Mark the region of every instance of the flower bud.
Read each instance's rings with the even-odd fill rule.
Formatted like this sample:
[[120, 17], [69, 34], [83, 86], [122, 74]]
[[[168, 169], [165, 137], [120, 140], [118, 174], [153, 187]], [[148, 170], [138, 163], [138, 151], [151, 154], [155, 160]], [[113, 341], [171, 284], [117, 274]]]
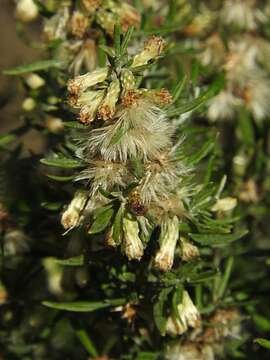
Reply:
[[113, 237], [113, 226], [112, 226], [107, 233], [105, 239], [105, 244], [110, 247], [116, 248], [117, 246], [117, 244]]
[[116, 104], [118, 100], [120, 92], [120, 83], [118, 79], [117, 79], [112, 82], [108, 88], [107, 93], [99, 109], [98, 113], [99, 117], [103, 119], [104, 121], [108, 120], [112, 118], [115, 112], [116, 106]]
[[155, 264], [159, 269], [163, 271], [167, 271], [171, 269], [173, 265], [175, 249], [179, 234], [179, 221], [176, 215], [173, 219], [169, 219], [162, 223], [161, 228], [160, 241], [159, 239], [160, 244], [160, 248], [158, 252], [155, 257]]
[[104, 67], [91, 72], [89, 72], [83, 75], [78, 76], [68, 82], [68, 91], [73, 94], [79, 94], [79, 93], [84, 91], [88, 88], [106, 80], [109, 71], [108, 67]]
[[134, 57], [133, 62], [131, 66], [133, 68], [145, 65], [151, 60], [156, 59], [163, 51], [166, 43], [163, 39], [159, 37], [153, 36], [147, 41], [146, 41], [144, 45], [144, 49], [138, 54]]
[[115, 15], [101, 8], [101, 9], [98, 10], [96, 18], [97, 23], [110, 35], [112, 36], [114, 32], [114, 27], [116, 23], [117, 19]]
[[225, 212], [233, 210], [236, 207], [237, 203], [237, 199], [235, 198], [229, 197], [225, 197], [227, 198], [219, 199], [217, 200], [216, 204], [212, 207], [212, 211], [217, 212]]
[[128, 69], [123, 69], [121, 73], [121, 84], [123, 89], [123, 93], [124, 93], [129, 90], [131, 90], [135, 88], [135, 79], [133, 73]]
[[65, 39], [67, 34], [67, 27], [70, 16], [68, 6], [63, 6], [58, 12], [47, 20], [46, 21], [44, 27], [44, 33], [46, 37], [47, 40], [51, 41], [59, 39]]
[[190, 261], [191, 260], [195, 257], [198, 257], [199, 255], [199, 251], [197, 247], [191, 243], [185, 238], [184, 237], [180, 237], [181, 247], [181, 256], [182, 260], [186, 261]]
[[56, 263], [54, 258], [50, 257], [43, 259], [43, 265], [46, 271], [47, 275], [48, 287], [51, 293], [57, 295], [61, 294], [63, 292], [62, 285], [61, 285], [63, 273], [63, 269], [60, 265]]
[[201, 322], [200, 315], [196, 307], [193, 303], [187, 291], [183, 291], [182, 299], [181, 303], [177, 307], [177, 311], [178, 313], [176, 319], [171, 316], [168, 318], [166, 326], [166, 332], [171, 335], [180, 335], [187, 331], [188, 327], [196, 328], [199, 327]]
[[138, 221], [127, 219], [129, 218], [124, 218], [123, 220], [124, 242], [124, 250], [129, 260], [131, 260], [135, 259], [140, 260], [143, 255], [144, 250], [142, 242], [140, 238], [139, 237], [139, 226], [137, 222]]
[[31, 74], [26, 77], [26, 82], [29, 87], [34, 90], [39, 88], [45, 85], [45, 80], [43, 78], [38, 75], [34, 73]]
[[32, 111], [36, 107], [36, 103], [34, 99], [32, 98], [26, 98], [23, 102], [22, 104], [22, 108], [23, 110], [28, 112]]
[[49, 131], [50, 132], [54, 134], [58, 134], [62, 132], [64, 129], [64, 121], [63, 123], [62, 119], [54, 117], [48, 117], [45, 122], [46, 126]]
[[127, 31], [129, 27], [133, 27], [138, 28], [140, 24], [141, 20], [140, 14], [138, 12], [134, 7], [127, 3], [123, 2], [120, 7], [116, 7], [115, 11], [118, 16], [119, 14], [122, 31], [125, 32]]
[[92, 14], [98, 9], [102, 2], [102, 0], [81, 0], [82, 7], [83, 7], [85, 11], [86, 11], [90, 14]]
[[38, 8], [34, 1], [32, 0], [19, 0], [17, 4], [15, 14], [18, 19], [24, 22], [29, 22], [37, 18], [38, 14]]
[[[80, 115], [80, 122], [84, 124], [88, 124], [94, 120], [99, 107], [104, 97], [105, 90], [98, 90], [100, 91], [91, 92], [93, 91], [83, 93], [81, 99], [80, 97], [79, 102], [84, 106], [81, 108]], [[89, 101], [85, 101], [88, 97], [89, 94]], [[94, 92], [94, 97], [93, 95]], [[85, 105], [82, 104], [84, 103]]]
[[172, 101], [172, 97], [170, 93], [167, 89], [163, 88], [160, 90], [149, 90], [147, 89], [144, 94], [152, 100], [158, 105], [167, 105], [171, 103]]
[[61, 223], [65, 230], [66, 229], [71, 229], [78, 226], [80, 221], [81, 213], [85, 206], [88, 198], [87, 193], [84, 191], [77, 191], [73, 199], [68, 206], [64, 213], [62, 214]]
[[69, 23], [71, 34], [79, 38], [82, 38], [86, 32], [87, 29], [89, 24], [90, 19], [81, 12], [79, 11], [75, 11], [72, 16], [70, 20], [70, 25]]

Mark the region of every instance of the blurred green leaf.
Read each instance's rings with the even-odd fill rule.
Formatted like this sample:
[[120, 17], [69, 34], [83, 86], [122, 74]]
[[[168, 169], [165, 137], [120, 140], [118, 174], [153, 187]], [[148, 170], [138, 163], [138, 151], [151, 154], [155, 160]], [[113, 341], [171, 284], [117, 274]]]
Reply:
[[8, 75], [19, 75], [31, 72], [39, 71], [43, 70], [47, 70], [51, 68], [60, 68], [63, 66], [63, 62], [55, 59], [51, 59], [53, 60], [48, 60], [38, 61], [31, 64], [15, 67], [17, 68], [10, 69], [3, 71], [3, 74]]
[[247, 234], [249, 232], [246, 230], [242, 230], [231, 234], [198, 234], [190, 233], [189, 235], [194, 241], [199, 243], [204, 246], [208, 246], [209, 245], [214, 246], [218, 246], [227, 245], [231, 242], [235, 241], [241, 238]]
[[262, 338], [256, 338], [254, 341], [254, 342], [267, 349], [270, 349], [270, 340]]

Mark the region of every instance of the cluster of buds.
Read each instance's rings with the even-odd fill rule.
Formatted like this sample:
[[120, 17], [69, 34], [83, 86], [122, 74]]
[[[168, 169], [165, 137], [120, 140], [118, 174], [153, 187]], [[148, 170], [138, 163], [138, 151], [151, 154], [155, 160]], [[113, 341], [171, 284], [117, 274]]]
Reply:
[[146, 64], [160, 55], [164, 48], [165, 43], [161, 38], [153, 37], [146, 42], [143, 50], [135, 56], [131, 65], [131, 69], [123, 68], [120, 74], [115, 73], [108, 67], [100, 68], [94, 71], [76, 77], [68, 82], [68, 89], [70, 96], [69, 101], [71, 106], [81, 109], [80, 114], [80, 122], [87, 124], [94, 121], [96, 117], [102, 120], [107, 121], [112, 120], [116, 112], [117, 104], [121, 103], [126, 107], [130, 107], [137, 104], [141, 99], [148, 99], [156, 103], [166, 104], [170, 102], [171, 98], [168, 92], [164, 88], [160, 91], [156, 91], [144, 89], [135, 89], [135, 80], [131, 70]]
[[44, 28], [45, 38], [49, 41], [61, 40], [55, 52], [55, 56], [61, 60], [68, 63], [69, 70], [77, 75], [83, 70], [91, 71], [95, 69], [97, 65], [97, 42], [103, 31], [112, 36], [114, 31], [115, 25], [119, 22], [123, 32], [127, 31], [130, 26], [138, 28], [141, 20], [140, 15], [136, 9], [130, 4], [117, 0], [79, 0], [74, 3], [68, 0], [55, 3], [54, 9], [55, 14], [45, 21]]

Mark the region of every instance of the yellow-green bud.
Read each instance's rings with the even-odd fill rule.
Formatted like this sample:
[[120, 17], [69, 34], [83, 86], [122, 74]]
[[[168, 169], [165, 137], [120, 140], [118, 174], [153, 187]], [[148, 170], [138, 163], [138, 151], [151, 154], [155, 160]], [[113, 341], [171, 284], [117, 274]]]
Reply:
[[102, 0], [81, 0], [81, 4], [84, 10], [88, 12], [89, 14], [93, 14], [98, 8], [101, 4], [102, 2]]
[[101, 8], [101, 9], [98, 10], [96, 18], [97, 23], [110, 35], [113, 35], [114, 31], [114, 27], [116, 23], [117, 20], [115, 15]]
[[38, 14], [38, 8], [34, 1], [32, 0], [19, 0], [17, 4], [15, 14], [18, 19], [24, 22], [29, 22], [37, 18]]
[[63, 214], [61, 220], [62, 226], [66, 229], [71, 229], [78, 226], [80, 222], [81, 214], [86, 204], [88, 197], [87, 193], [84, 191], [77, 191], [73, 199]]
[[120, 83], [118, 79], [114, 79], [116, 80], [112, 81], [108, 88], [107, 93], [103, 101], [102, 102], [98, 112], [99, 117], [106, 121], [107, 120], [112, 119], [113, 116], [115, 112], [116, 106], [116, 104], [118, 100], [120, 92]]
[[32, 89], [37, 89], [45, 85], [45, 80], [43, 78], [36, 74], [32, 73], [33, 74], [28, 75], [26, 79], [26, 82], [28, 86]]
[[94, 120], [97, 113], [99, 107], [104, 97], [105, 91], [106, 90], [100, 90], [96, 91], [91, 91], [83, 93], [81, 97], [78, 100], [79, 104], [83, 105], [82, 106], [80, 113], [80, 122], [87, 124], [93, 121]]
[[127, 91], [135, 88], [135, 78], [132, 72], [128, 69], [123, 69], [121, 73], [121, 82], [123, 90], [123, 94]]
[[131, 66], [133, 68], [141, 66], [148, 64], [149, 61], [157, 58], [163, 51], [166, 43], [165, 42], [162, 38], [155, 36], [154, 36], [147, 40], [144, 45], [144, 49], [138, 54], [134, 57], [133, 62]]
[[28, 112], [32, 111], [36, 107], [36, 103], [34, 99], [32, 98], [26, 98], [23, 102], [22, 104], [22, 108], [23, 110]]
[[64, 121], [63, 123], [62, 119], [54, 117], [48, 117], [45, 122], [46, 126], [49, 131], [50, 132], [54, 134], [58, 134], [62, 132], [64, 129]]
[[212, 211], [217, 212], [225, 212], [233, 210], [236, 207], [237, 203], [237, 199], [232, 197], [225, 197], [227, 198], [220, 199], [219, 198], [213, 207], [212, 206]]
[[176, 245], [179, 235], [179, 221], [176, 215], [173, 219], [169, 219], [163, 222], [161, 226], [160, 243], [160, 248], [158, 252], [155, 257], [155, 264], [160, 270], [165, 271], [170, 270], [173, 265], [175, 249]]
[[166, 332], [171, 335], [180, 335], [187, 331], [188, 327], [196, 328], [200, 326], [201, 322], [200, 315], [196, 307], [193, 303], [187, 291], [184, 290], [182, 296], [182, 300], [180, 304], [178, 304], [177, 308], [178, 316], [174, 317], [170, 316], [167, 321], [166, 328]]
[[138, 221], [127, 219], [129, 218], [124, 218], [123, 220], [124, 242], [124, 250], [129, 260], [131, 260], [135, 259], [140, 260], [143, 255], [144, 250], [142, 242], [140, 238], [139, 237], [139, 226], [137, 222]]
[[108, 75], [109, 69], [108, 67], [104, 67], [94, 70], [93, 72], [89, 72], [83, 75], [78, 76], [73, 79], [69, 80], [68, 85], [68, 91], [73, 94], [79, 94], [79, 93], [84, 91], [88, 88], [106, 80], [106, 79]]
[[186, 261], [190, 261], [191, 260], [195, 257], [198, 257], [199, 255], [199, 250], [196, 246], [191, 243], [184, 237], [180, 237], [181, 247], [181, 256], [182, 260]]

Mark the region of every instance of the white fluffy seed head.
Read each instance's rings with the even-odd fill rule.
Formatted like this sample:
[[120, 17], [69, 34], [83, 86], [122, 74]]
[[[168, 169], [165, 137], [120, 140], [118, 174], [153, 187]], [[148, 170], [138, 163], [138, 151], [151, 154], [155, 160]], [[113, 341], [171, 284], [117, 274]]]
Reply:
[[257, 27], [259, 22], [262, 18], [258, 9], [255, 8], [256, 2], [253, 0], [225, 0], [224, 3], [223, 8], [221, 12], [221, 21], [226, 25], [231, 25], [237, 28], [249, 30], [255, 30]]
[[184, 165], [182, 161], [177, 158], [175, 152], [178, 147], [170, 149], [172, 150], [160, 153], [157, 157], [145, 163], [145, 175], [141, 181], [139, 186], [140, 194], [141, 198], [143, 202], [148, 205], [152, 202], [161, 203], [165, 200], [169, 198], [180, 184], [183, 177], [190, 173], [191, 169]]
[[98, 192], [99, 188], [106, 191], [111, 191], [115, 190], [119, 187], [124, 188], [127, 184], [127, 182], [130, 178], [127, 167], [123, 164], [119, 162], [113, 162], [107, 161], [100, 159], [92, 159], [94, 160], [89, 160], [89, 164], [87, 168], [80, 173], [76, 178], [76, 180], [85, 180], [89, 183], [90, 189], [90, 193], [94, 196]]
[[126, 162], [129, 157], [136, 157], [146, 159], [154, 157], [158, 155], [161, 150], [171, 145], [171, 137], [174, 129], [168, 124], [165, 112], [147, 99], [141, 98], [134, 105], [120, 109], [116, 114], [116, 121], [111, 125], [96, 129], [91, 131], [89, 135], [89, 140], [86, 146], [89, 153], [99, 153], [106, 160]]
[[241, 100], [237, 98], [228, 90], [224, 90], [214, 97], [209, 101], [208, 114], [208, 116], [209, 120], [214, 121], [224, 120], [228, 119], [232, 119], [235, 113], [236, 107], [241, 104]]

